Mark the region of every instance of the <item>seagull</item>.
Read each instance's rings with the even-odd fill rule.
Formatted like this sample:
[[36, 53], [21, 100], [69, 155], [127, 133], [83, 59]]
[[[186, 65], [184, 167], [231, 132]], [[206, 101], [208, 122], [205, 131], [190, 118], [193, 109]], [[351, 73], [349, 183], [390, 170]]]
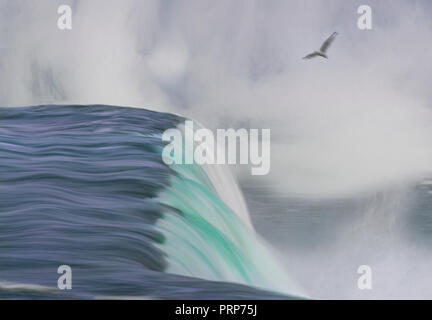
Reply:
[[324, 58], [328, 59], [326, 52], [335, 38], [338, 34], [337, 32], [333, 32], [331, 36], [324, 41], [324, 42], [319, 50], [320, 51], [315, 51], [302, 58], [305, 59], [311, 59], [317, 56], [320, 56]]

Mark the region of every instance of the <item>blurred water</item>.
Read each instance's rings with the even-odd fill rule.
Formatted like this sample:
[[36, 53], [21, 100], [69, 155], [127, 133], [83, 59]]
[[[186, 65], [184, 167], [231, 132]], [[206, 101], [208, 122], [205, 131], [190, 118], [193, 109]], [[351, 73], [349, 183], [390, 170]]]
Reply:
[[[217, 193], [217, 188], [207, 174], [198, 167], [173, 169], [164, 164], [161, 157], [162, 141], [160, 136], [165, 129], [176, 127], [181, 117], [138, 109], [98, 105], [94, 106], [46, 106], [0, 109], [0, 298], [79, 298], [118, 297], [202, 299], [211, 298], [288, 298], [288, 295], [272, 292], [272, 283], [282, 283], [283, 271], [262, 267], [273, 261], [270, 253], [259, 243], [254, 231], [241, 222]], [[69, 291], [57, 291], [57, 267], [66, 264], [73, 270], [73, 288]], [[256, 285], [269, 290], [262, 290], [242, 284]], [[224, 188], [236, 188], [226, 184]]]
[[[432, 239], [432, 189], [430, 183], [402, 184], [377, 192], [336, 199], [306, 199], [278, 195], [270, 191], [251, 177], [242, 179], [241, 184], [254, 227], [277, 251], [278, 257], [231, 209], [238, 206], [222, 196], [236, 188], [230, 179], [215, 180], [221, 173], [198, 167], [167, 167], [161, 160], [161, 131], [177, 126], [184, 118], [140, 109], [101, 106], [48, 106], [0, 109], [0, 298], [99, 298], [114, 297], [210, 299], [285, 299], [293, 296], [276, 292], [292, 292], [293, 286], [284, 280], [288, 273], [312, 298], [432, 298], [432, 278], [430, 274]], [[57, 291], [57, 266], [69, 264], [73, 270], [73, 291]], [[373, 271], [373, 290], [359, 290], [357, 286], [357, 267], [364, 264], [370, 265]], [[282, 259], [284, 271], [275, 265]], [[217, 192], [222, 186], [227, 192]], [[179, 246], [184, 240], [189, 246]]]
[[[261, 186], [252, 183], [247, 179], [242, 182], [244, 193], [250, 209], [252, 220], [257, 229], [280, 253], [285, 260], [286, 267], [305, 289], [312, 298], [365, 299], [430, 299], [432, 295], [432, 275], [430, 274], [432, 246], [432, 193], [430, 185], [421, 184], [415, 185], [410, 184], [402, 185], [380, 192], [360, 195], [356, 197], [339, 199], [312, 199], [292, 198], [275, 195]], [[373, 290], [360, 290], [357, 285], [357, 281], [360, 276], [357, 272], [358, 266], [366, 264], [372, 268]]]

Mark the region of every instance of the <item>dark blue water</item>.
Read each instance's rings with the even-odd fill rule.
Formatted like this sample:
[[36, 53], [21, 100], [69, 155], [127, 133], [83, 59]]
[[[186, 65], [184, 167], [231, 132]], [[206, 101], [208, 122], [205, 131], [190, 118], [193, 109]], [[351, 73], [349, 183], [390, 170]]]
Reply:
[[[0, 109], [0, 298], [80, 298], [121, 297], [201, 299], [212, 298], [287, 298], [288, 296], [239, 284], [174, 275], [167, 272], [169, 258], [162, 248], [166, 237], [154, 226], [168, 208], [159, 201], [158, 194], [170, 186], [170, 177], [179, 175], [161, 161], [162, 142], [160, 136], [164, 130], [177, 126], [184, 119], [173, 115], [141, 109], [96, 105], [92, 106], [43, 106]], [[68, 264], [72, 269], [73, 289], [66, 291], [57, 290], [57, 267]], [[180, 216], [185, 216], [186, 212], [173, 208], [169, 209]], [[199, 253], [206, 257], [206, 252]]]

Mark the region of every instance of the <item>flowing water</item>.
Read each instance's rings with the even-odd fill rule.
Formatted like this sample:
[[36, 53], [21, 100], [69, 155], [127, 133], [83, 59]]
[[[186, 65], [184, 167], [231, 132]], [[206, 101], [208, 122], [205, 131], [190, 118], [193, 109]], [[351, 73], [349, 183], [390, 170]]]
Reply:
[[[65, 298], [222, 299], [282, 299], [303, 297], [324, 298], [430, 298], [432, 294], [432, 277], [430, 273], [432, 247], [431, 184], [426, 178], [422, 183], [402, 183], [377, 192], [338, 199], [305, 199], [277, 195], [268, 190], [253, 177], [242, 177], [239, 186], [225, 165], [166, 165], [162, 160], [163, 143], [160, 137], [165, 129], [178, 127], [181, 131], [185, 119], [178, 116], [139, 109], [99, 105], [88, 106], [42, 106], [0, 109], [0, 298]], [[357, 268], [365, 263], [373, 269], [373, 290], [359, 290], [357, 286]], [[65, 291], [57, 290], [57, 267], [68, 264], [72, 269], [73, 289]]]
[[[138, 109], [98, 105], [94, 106], [44, 106], [0, 109], [0, 298], [96, 298], [100, 297], [177, 298], [288, 298], [302, 293], [286, 273], [270, 248], [253, 229], [240, 189], [226, 167], [220, 166], [176, 165], [169, 167], [162, 161], [162, 131], [176, 127], [185, 119], [176, 116]], [[68, 264], [72, 269], [73, 288], [68, 292], [57, 290], [57, 267]]]

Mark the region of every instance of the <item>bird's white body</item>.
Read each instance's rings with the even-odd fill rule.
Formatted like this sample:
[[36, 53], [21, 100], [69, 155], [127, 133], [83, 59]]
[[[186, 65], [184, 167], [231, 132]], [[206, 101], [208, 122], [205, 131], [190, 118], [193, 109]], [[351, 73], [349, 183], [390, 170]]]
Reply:
[[333, 41], [336, 36], [337, 36], [337, 32], [334, 32], [322, 45], [320, 49], [320, 50], [315, 51], [302, 58], [305, 59], [311, 59], [317, 56], [320, 56], [324, 58], [328, 59], [327, 53], [326, 55], [327, 50]]

